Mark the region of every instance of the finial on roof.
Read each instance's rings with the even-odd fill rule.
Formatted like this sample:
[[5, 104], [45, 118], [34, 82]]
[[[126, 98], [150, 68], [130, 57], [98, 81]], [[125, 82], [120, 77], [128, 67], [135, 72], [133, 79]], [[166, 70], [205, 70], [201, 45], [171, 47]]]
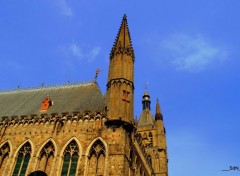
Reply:
[[99, 69], [96, 69], [94, 81], [96, 81], [99, 73], [104, 70]]
[[155, 120], [159, 120], [162, 119], [162, 115], [160, 106], [158, 98], [157, 97], [156, 107], [156, 111]]
[[145, 90], [148, 90], [148, 84], [150, 83], [146, 82], [145, 83]]

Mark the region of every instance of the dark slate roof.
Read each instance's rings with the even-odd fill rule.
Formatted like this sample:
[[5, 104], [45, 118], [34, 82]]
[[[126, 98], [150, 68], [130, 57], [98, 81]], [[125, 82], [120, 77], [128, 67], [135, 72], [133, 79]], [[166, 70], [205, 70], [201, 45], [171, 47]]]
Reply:
[[137, 125], [139, 127], [150, 125], [154, 125], [154, 119], [150, 110], [148, 109], [144, 109], [140, 117], [139, 121]]
[[[60, 113], [58, 114], [64, 113], [68, 113], [89, 111], [93, 112], [98, 111], [103, 111], [105, 107], [104, 95], [101, 92], [96, 82], [88, 82], [90, 83], [72, 84], [58, 86], [44, 87], [32, 89], [9, 91], [0, 92], [0, 117], [4, 117], [6, 116], [10, 117], [15, 116], [34, 115]], [[40, 111], [41, 106], [43, 102], [48, 95], [53, 104], [48, 110], [44, 111]]]

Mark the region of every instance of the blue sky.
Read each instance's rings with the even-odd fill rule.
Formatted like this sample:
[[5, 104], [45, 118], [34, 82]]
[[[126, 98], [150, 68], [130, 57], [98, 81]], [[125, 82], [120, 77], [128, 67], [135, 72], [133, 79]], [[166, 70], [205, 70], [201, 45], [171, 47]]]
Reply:
[[93, 80], [97, 67], [105, 71], [99, 73], [98, 82], [101, 89], [105, 94], [109, 59], [109, 54], [121, 22], [124, 12], [128, 17], [128, 22], [135, 51], [135, 116], [140, 116], [141, 110], [141, 98], [147, 81], [152, 103], [152, 112], [155, 113], [155, 101], [159, 98], [166, 128], [169, 159], [169, 176], [229, 176], [239, 175], [238, 171], [222, 172], [232, 166], [240, 166], [240, 143], [239, 136], [240, 110], [239, 106], [240, 96], [239, 92], [240, 88], [240, 62], [239, 55], [240, 37], [239, 33], [240, 29], [240, 1], [236, 0], [154, 0], [150, 2], [136, 1], [86, 0], [1, 0], [0, 5], [0, 90], [16, 89], [18, 85], [22, 88], [41, 86], [42, 82], [46, 85]]

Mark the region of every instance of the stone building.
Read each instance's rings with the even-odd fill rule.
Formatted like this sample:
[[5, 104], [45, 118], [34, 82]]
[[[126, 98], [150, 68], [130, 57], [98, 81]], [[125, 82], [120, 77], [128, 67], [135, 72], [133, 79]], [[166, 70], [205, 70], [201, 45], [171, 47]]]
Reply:
[[41, 175], [56, 176], [101, 176], [105, 175], [122, 176], [148, 176], [152, 175], [161, 176], [168, 176], [166, 138], [162, 115], [158, 100], [156, 104], [155, 118], [152, 114], [150, 106], [151, 103], [148, 91], [144, 92], [142, 103], [143, 108], [142, 113], [138, 122], [134, 120], [133, 107], [134, 109], [134, 51], [131, 42], [126, 15], [124, 15], [120, 28], [110, 54], [110, 60], [106, 92], [104, 96], [98, 86], [96, 80], [90, 82], [77, 84], [69, 84], [60, 86], [42, 87], [31, 89], [20, 89], [12, 91], [0, 91], [0, 176], [7, 176]]

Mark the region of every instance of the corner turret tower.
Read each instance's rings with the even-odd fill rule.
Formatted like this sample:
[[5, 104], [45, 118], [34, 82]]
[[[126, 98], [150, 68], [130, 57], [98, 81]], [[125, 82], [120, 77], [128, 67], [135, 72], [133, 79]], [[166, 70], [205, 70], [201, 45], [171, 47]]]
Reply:
[[108, 113], [107, 111], [108, 120], [106, 124], [111, 126], [114, 125], [123, 125], [127, 126], [131, 128], [133, 127], [133, 121], [134, 92], [134, 51], [132, 45], [129, 31], [127, 21], [126, 15], [124, 15], [121, 24], [120, 28], [110, 54], [110, 60], [108, 77], [106, 99], [107, 107]]
[[156, 156], [155, 163], [158, 163], [154, 166], [155, 174], [155, 175], [160, 176], [167, 176], [168, 174], [168, 161], [167, 152], [166, 137], [166, 133], [163, 121], [163, 117], [161, 111], [159, 102], [157, 99], [156, 108], [155, 121], [156, 131], [157, 151]]

